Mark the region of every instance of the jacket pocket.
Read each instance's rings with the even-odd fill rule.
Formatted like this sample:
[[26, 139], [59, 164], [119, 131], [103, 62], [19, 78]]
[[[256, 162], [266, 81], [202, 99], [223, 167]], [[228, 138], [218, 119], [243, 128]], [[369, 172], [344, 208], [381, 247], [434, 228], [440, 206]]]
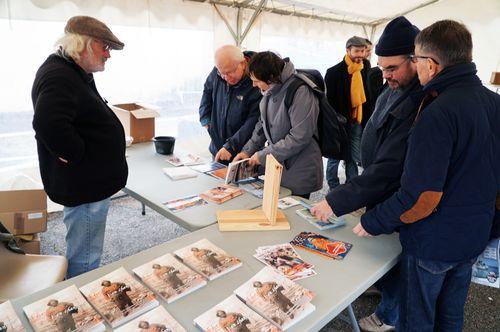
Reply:
[[457, 263], [452, 263], [436, 261], [420, 259], [418, 259], [418, 266], [423, 269], [432, 274], [437, 275], [442, 274], [452, 269], [456, 264]]

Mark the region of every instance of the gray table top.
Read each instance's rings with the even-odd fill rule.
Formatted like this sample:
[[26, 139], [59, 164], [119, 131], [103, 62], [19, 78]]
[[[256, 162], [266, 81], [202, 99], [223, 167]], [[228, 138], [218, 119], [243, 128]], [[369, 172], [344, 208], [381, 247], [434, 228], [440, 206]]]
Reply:
[[210, 226], [87, 273], [60, 283], [41, 291], [12, 301], [14, 307], [27, 330], [31, 332], [31, 327], [22, 311], [22, 307], [73, 284], [79, 287], [122, 266], [130, 272], [134, 268], [166, 253], [171, 252], [202, 239], [206, 238], [229, 253], [241, 259], [243, 263], [241, 267], [212, 281], [205, 286], [170, 304], [160, 299], [160, 303], [170, 312], [175, 319], [189, 331], [198, 331], [193, 324], [193, 319], [232, 294], [234, 290], [262, 269], [264, 265], [253, 257], [256, 247], [288, 242], [301, 231], [317, 232], [332, 238], [352, 243], [353, 247], [344, 260], [336, 261], [300, 249], [296, 250], [304, 260], [314, 265], [317, 275], [297, 282], [316, 294], [312, 302], [316, 307], [315, 311], [292, 327], [288, 331], [316, 331], [320, 329], [336, 316], [370, 286], [396, 264], [401, 248], [396, 235], [367, 238], [359, 238], [351, 231], [360, 218], [347, 216], [347, 225], [335, 230], [320, 231], [296, 215], [295, 210], [301, 207], [292, 207], [284, 211], [293, 228], [289, 231], [245, 232], [219, 232], [216, 224]]
[[[217, 222], [216, 215], [216, 210], [241, 210], [254, 209], [262, 204], [262, 200], [246, 192], [242, 195], [220, 205], [209, 202], [208, 205], [193, 207], [173, 214], [162, 204], [168, 201], [192, 195], [197, 195], [222, 183], [221, 181], [208, 175], [200, 173], [194, 178], [173, 181], [163, 173], [162, 168], [172, 167], [166, 160], [166, 156], [155, 153], [153, 142], [135, 144], [127, 149], [127, 160], [129, 167], [129, 175], [126, 187], [122, 189], [128, 194], [169, 219], [187, 229], [193, 231], [208, 226]], [[282, 187], [280, 191], [280, 197], [290, 196], [291, 190]]]

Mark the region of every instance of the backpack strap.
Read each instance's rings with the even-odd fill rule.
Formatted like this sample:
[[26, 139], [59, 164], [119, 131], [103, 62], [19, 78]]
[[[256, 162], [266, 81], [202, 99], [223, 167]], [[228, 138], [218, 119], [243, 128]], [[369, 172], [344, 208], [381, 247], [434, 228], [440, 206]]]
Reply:
[[[318, 88], [316, 84], [305, 75], [301, 73], [295, 73], [292, 78], [293, 80], [287, 88], [285, 96], [284, 103], [286, 110], [288, 111], [293, 102], [297, 89], [303, 85], [309, 86], [312, 89], [314, 94], [323, 92]], [[319, 139], [316, 135], [312, 135], [318, 144], [320, 144]]]

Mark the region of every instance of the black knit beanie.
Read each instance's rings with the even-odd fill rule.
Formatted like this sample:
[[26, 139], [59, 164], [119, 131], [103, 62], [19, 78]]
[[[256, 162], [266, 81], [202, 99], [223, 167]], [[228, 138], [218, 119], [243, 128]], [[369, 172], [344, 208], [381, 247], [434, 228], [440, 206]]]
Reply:
[[411, 54], [414, 52], [414, 44], [415, 38], [420, 31], [420, 30], [403, 16], [399, 16], [388, 23], [383, 32], [375, 48], [375, 54], [378, 56], [391, 56]]

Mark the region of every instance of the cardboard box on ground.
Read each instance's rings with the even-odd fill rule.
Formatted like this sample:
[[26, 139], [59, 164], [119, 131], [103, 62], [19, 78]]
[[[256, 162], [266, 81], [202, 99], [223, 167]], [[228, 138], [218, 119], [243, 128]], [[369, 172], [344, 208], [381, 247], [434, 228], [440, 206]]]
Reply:
[[124, 103], [122, 104], [116, 104], [110, 106], [121, 122], [124, 128], [126, 136], [132, 136], [133, 140], [132, 144], [151, 141], [155, 134], [155, 118], [161, 115], [155, 110], [152, 107], [137, 103]]
[[47, 227], [47, 196], [44, 190], [40, 189], [34, 189], [32, 190], [16, 190], [0, 191], [0, 220], [3, 224], [13, 235], [30, 234], [38, 233], [46, 231]]
[[23, 249], [26, 254], [40, 254], [40, 238], [39, 234], [28, 234], [26, 235], [21, 235], [15, 236], [16, 240], [17, 243], [20, 248]]

